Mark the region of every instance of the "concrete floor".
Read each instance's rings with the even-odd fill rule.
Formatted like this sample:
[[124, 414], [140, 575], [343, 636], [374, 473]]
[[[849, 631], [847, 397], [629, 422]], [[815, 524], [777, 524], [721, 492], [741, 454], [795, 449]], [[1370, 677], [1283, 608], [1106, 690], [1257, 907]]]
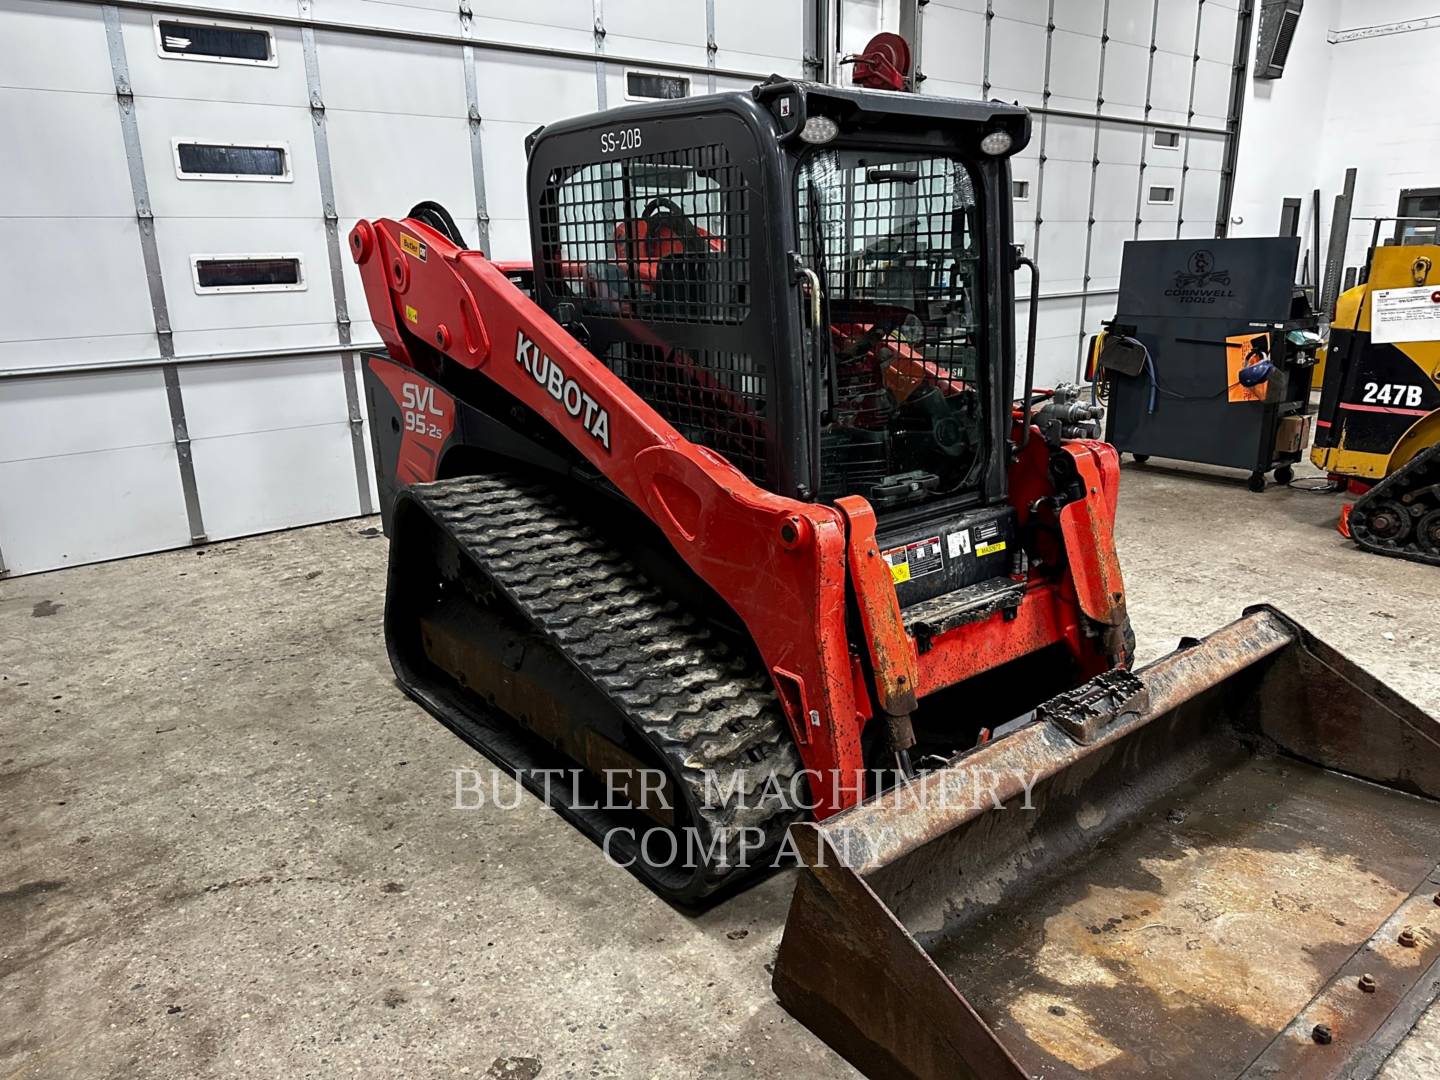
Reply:
[[[516, 811], [453, 809], [453, 769], [482, 762], [394, 687], [379, 631], [386, 545], [372, 521], [353, 521], [6, 582], [0, 588], [0, 1077], [395, 1076], [851, 1076], [850, 1069], [774, 1004], [767, 978], [792, 883], [782, 874], [698, 919], [676, 914], [527, 796]], [[1340, 499], [1282, 488], [1253, 496], [1239, 482], [1153, 463], [1124, 468], [1119, 536], [1142, 663], [1237, 616], [1247, 603], [1271, 601], [1431, 712], [1440, 713], [1439, 571], [1357, 552], [1331, 529]], [[1389, 1077], [1440, 1075], [1440, 1020], [1432, 1013], [1387, 1068]]]

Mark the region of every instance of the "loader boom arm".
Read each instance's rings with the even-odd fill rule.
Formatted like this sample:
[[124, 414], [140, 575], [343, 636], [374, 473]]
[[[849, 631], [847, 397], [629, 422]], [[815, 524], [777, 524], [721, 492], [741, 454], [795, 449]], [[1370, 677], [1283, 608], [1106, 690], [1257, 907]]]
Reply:
[[[428, 342], [464, 368], [479, 371], [540, 416], [656, 524], [690, 568], [730, 605], [750, 633], [770, 674], [804, 763], [813, 776], [859, 777], [863, 768], [859, 733], [872, 708], [858, 691], [845, 620], [847, 598], [846, 517], [836, 509], [777, 496], [760, 488], [717, 454], [688, 441], [538, 305], [523, 294], [480, 252], [464, 250], [417, 220], [359, 221], [349, 237], [373, 318], [393, 360], [413, 366], [413, 340]], [[897, 599], [886, 578], [872, 575], [851, 583], [876, 594], [860, 598], [867, 610], [894, 608], [888, 621], [887, 670], [896, 664], [914, 687], [914, 650], [903, 630]], [[851, 783], [812, 784], [819, 819], [853, 803], [864, 793]]]

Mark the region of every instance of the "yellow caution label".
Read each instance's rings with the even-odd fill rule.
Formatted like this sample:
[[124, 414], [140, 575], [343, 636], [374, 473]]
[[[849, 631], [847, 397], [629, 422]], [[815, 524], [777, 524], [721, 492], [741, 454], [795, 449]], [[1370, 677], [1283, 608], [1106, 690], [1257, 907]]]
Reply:
[[892, 578], [892, 583], [899, 584], [910, 580], [911, 576], [910, 568], [908, 562], [903, 561], [897, 564], [890, 564], [890, 570]]
[[405, 318], [413, 324], [418, 324], [418, 311], [412, 306], [406, 305], [404, 309]]
[[400, 236], [401, 247], [406, 253], [423, 262], [427, 259], [427, 246], [415, 238], [402, 232]]
[[978, 545], [975, 550], [978, 557], [981, 557], [1004, 551], [1007, 545], [1004, 540], [997, 541]]

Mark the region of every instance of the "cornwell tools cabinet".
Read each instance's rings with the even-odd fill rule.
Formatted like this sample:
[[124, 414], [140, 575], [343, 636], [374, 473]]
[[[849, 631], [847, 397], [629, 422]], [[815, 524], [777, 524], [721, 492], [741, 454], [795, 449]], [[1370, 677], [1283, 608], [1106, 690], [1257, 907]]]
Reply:
[[1092, 361], [1101, 390], [1108, 395], [1107, 440], [1142, 461], [1152, 456], [1246, 470], [1253, 490], [1262, 490], [1267, 471], [1287, 483], [1308, 442], [1310, 391], [1319, 324], [1305, 296], [1292, 287], [1300, 240], [1287, 238], [1137, 241], [1125, 245], [1116, 315], [1092, 342]]

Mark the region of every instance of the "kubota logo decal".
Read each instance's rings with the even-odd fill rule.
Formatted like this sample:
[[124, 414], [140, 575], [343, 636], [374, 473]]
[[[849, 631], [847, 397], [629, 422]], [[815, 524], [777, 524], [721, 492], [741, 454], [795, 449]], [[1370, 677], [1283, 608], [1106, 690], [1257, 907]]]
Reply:
[[567, 375], [557, 362], [542, 352], [538, 346], [527, 338], [522, 330], [517, 332], [516, 361], [595, 439], [608, 451], [610, 450], [609, 421], [607, 411], [585, 392], [575, 380]]

